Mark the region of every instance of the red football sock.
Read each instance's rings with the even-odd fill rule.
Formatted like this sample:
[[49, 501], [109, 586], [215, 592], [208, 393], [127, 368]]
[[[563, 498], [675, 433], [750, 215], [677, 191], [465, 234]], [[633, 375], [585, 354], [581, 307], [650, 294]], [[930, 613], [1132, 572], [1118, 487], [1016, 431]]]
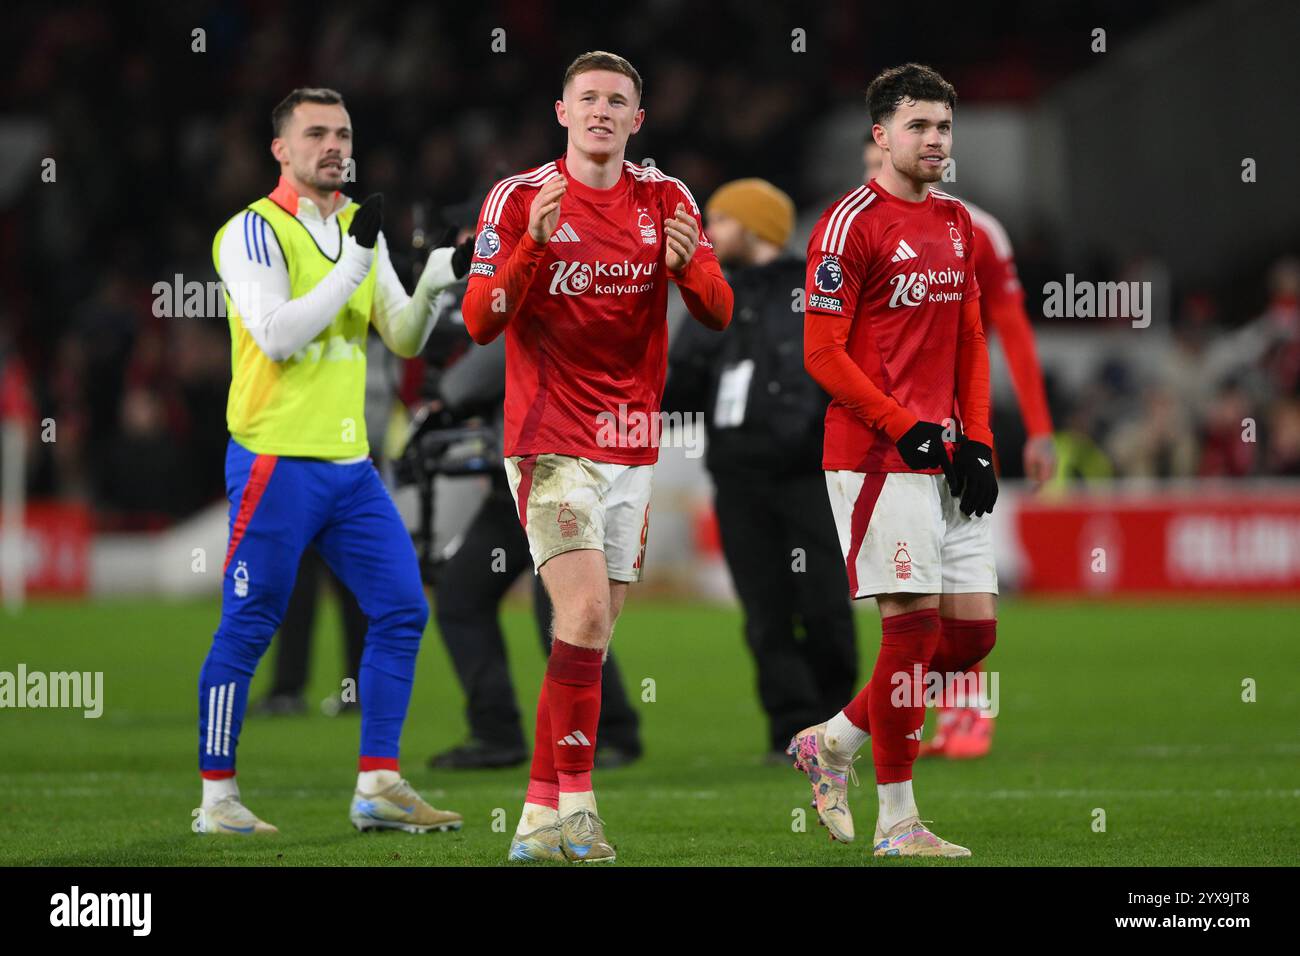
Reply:
[[919, 751], [919, 738], [925, 715], [924, 675], [940, 638], [940, 623], [937, 609], [929, 609], [883, 618], [881, 649], [877, 658], [871, 681], [879, 691], [868, 699], [872, 732], [872, 748], [878, 784], [898, 783], [912, 779], [912, 766]]
[[949, 683], [945, 690], [945, 701], [950, 699], [955, 707], [977, 709], [981, 707], [981, 691], [978, 678], [982, 668], [982, 664], [978, 663], [964, 669], [964, 678], [955, 680]]
[[593, 767], [600, 709], [603, 651], [569, 644], [557, 638], [553, 642], [544, 680], [549, 705], [550, 733], [554, 764], [561, 792], [583, 792], [591, 790], [590, 774]]
[[870, 733], [869, 701], [871, 685], [869, 680], [858, 693], [842, 710], [849, 721], [864, 732]]
[[547, 685], [544, 679], [540, 692], [537, 713], [533, 756], [525, 802], [558, 809], [558, 780], [554, 764]]
[[946, 673], [975, 670], [975, 666], [991, 652], [996, 640], [996, 619], [976, 620], [963, 620], [951, 618], [941, 618], [941, 637], [930, 663], [930, 670]]

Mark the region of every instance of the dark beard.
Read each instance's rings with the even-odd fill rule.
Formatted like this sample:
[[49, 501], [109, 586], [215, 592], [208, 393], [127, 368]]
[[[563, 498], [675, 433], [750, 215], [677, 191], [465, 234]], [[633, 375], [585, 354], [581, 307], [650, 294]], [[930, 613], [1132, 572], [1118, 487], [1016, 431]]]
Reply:
[[933, 183], [942, 181], [943, 172], [945, 167], [941, 166], [931, 174], [922, 165], [918, 157], [913, 169], [907, 174], [913, 179], [919, 182]]
[[340, 169], [337, 182], [331, 182], [326, 180], [323, 176], [320, 170], [313, 170], [312, 175], [304, 178], [304, 182], [313, 188], [323, 192], [331, 192], [339, 188], [342, 183], [342, 176], [343, 170]]

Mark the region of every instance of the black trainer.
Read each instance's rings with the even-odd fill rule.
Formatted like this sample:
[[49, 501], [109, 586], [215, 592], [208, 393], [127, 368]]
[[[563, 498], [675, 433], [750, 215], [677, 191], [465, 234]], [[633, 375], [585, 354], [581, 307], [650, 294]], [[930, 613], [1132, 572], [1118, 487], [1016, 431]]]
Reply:
[[263, 698], [250, 706], [249, 711], [250, 715], [259, 717], [272, 716], [295, 716], [307, 714], [307, 705], [305, 700], [301, 695], [285, 694], [274, 694]]
[[502, 746], [472, 738], [464, 743], [445, 752], [432, 756], [428, 761], [428, 766], [433, 769], [450, 770], [489, 769], [517, 767], [529, 760], [529, 754], [523, 746]]
[[628, 747], [611, 744], [598, 744], [594, 759], [594, 764], [596, 768], [604, 770], [617, 769], [631, 764], [639, 760], [642, 755], [642, 750], [640, 746]]

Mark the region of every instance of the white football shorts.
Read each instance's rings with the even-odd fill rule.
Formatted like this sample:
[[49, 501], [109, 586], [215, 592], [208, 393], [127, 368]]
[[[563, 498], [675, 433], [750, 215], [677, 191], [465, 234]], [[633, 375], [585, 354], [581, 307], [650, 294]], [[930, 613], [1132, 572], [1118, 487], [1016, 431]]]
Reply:
[[979, 517], [963, 515], [943, 475], [908, 473], [864, 473], [844, 470], [825, 472], [828, 491], [847, 572], [852, 599], [892, 593], [998, 593], [988, 513]]
[[549, 559], [566, 551], [588, 549], [604, 551], [609, 579], [622, 582], [641, 581], [647, 539], [653, 464], [635, 465], [598, 462], [585, 458], [554, 454], [506, 457], [505, 464], [511, 492], [528, 541], [535, 572]]

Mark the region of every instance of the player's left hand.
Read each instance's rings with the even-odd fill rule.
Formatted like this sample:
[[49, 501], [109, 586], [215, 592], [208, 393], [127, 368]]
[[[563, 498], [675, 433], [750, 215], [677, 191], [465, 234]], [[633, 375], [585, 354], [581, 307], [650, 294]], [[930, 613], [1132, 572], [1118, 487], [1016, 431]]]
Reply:
[[698, 224], [686, 209], [683, 203], [678, 202], [674, 216], [664, 222], [664, 229], [666, 245], [666, 268], [671, 272], [681, 272], [689, 263], [698, 244], [699, 236]]
[[966, 516], [981, 516], [992, 511], [998, 495], [997, 481], [993, 466], [993, 453], [988, 445], [962, 437], [954, 455], [954, 469], [957, 475], [961, 495], [960, 509]]

